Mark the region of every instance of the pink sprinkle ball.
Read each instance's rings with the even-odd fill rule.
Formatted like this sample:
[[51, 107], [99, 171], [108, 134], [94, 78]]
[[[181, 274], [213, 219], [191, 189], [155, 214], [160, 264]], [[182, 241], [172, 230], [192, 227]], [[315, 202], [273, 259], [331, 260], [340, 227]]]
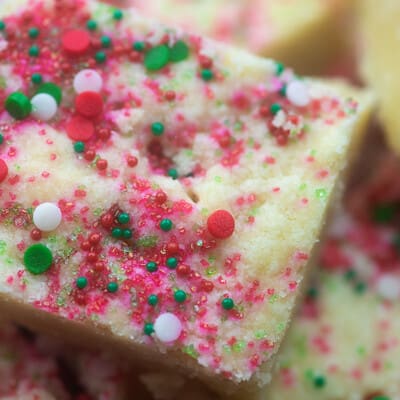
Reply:
[[70, 30], [64, 33], [61, 39], [62, 46], [65, 52], [72, 56], [77, 56], [85, 54], [89, 50], [90, 46], [90, 37], [88, 32], [84, 30], [80, 29], [73, 29], [75, 30]]

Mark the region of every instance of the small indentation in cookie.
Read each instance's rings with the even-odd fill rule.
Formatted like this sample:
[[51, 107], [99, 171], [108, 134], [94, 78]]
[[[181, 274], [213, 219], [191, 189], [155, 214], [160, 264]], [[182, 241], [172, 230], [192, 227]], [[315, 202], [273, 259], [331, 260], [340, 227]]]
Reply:
[[161, 142], [157, 140], [153, 140], [148, 144], [147, 149], [147, 155], [150, 165], [152, 168], [154, 173], [163, 174], [161, 175], [166, 175], [168, 170], [173, 166], [172, 160], [164, 154], [164, 150]]

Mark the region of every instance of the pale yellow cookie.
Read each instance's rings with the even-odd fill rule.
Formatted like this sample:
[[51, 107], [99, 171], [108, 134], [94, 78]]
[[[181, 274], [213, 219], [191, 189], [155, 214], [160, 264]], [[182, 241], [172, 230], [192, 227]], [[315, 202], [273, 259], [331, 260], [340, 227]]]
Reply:
[[350, 40], [347, 25], [347, 13], [352, 1], [334, 0], [327, 1], [315, 0], [186, 0], [133, 0], [129, 2], [146, 15], [157, 18], [164, 22], [182, 27], [189, 31], [197, 32], [224, 42], [244, 48], [261, 55], [277, 59], [296, 69], [299, 73], [322, 73], [332, 63], [337, 63], [338, 57], [342, 56]]
[[370, 94], [342, 83], [302, 78], [275, 61], [263, 59], [202, 37], [167, 28], [130, 10], [118, 10], [94, 1], [63, 1], [37, 0], [7, 16], [2, 9], [0, 67], [2, 106], [0, 118], [0, 265], [0, 305], [4, 313], [29, 326], [86, 344], [118, 346], [144, 369], [162, 365], [199, 377], [224, 393], [247, 389], [256, 390], [270, 381], [272, 365], [286, 331], [329, 208], [340, 192], [341, 177], [358, 146], [373, 103]]
[[400, 17], [400, 3], [396, 0], [384, 0], [379, 2], [372, 0], [360, 0], [358, 3], [358, 13], [360, 29], [361, 61], [361, 71], [367, 83], [375, 90], [379, 100], [380, 113], [380, 117], [386, 133], [388, 142], [395, 152], [400, 153], [400, 118], [397, 109], [397, 97], [400, 90], [400, 80], [398, 76], [398, 71], [400, 67], [400, 58], [398, 55], [398, 29]]

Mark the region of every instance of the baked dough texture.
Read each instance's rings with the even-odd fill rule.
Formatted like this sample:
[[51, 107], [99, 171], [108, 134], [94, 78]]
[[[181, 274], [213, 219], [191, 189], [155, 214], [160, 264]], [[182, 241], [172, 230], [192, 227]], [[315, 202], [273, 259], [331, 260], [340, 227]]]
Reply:
[[348, 51], [349, 33], [348, 15], [354, 1], [335, 0], [331, 1], [309, 0], [200, 0], [155, 0], [151, 1], [141, 0], [133, 0], [132, 4], [145, 15], [156, 18], [168, 24], [179, 26], [188, 31], [199, 33], [217, 40], [249, 50], [260, 55], [270, 57], [285, 63], [300, 73], [309, 74], [323, 73], [339, 60]]
[[3, 312], [24, 325], [84, 344], [115, 346], [134, 359], [143, 369], [163, 365], [195, 375], [224, 392], [259, 388], [270, 380], [271, 366], [286, 332], [329, 207], [340, 190], [341, 177], [360, 141], [373, 102], [370, 94], [342, 83], [302, 78], [276, 61], [267, 60], [196, 35], [169, 28], [141, 16], [134, 10], [118, 10], [99, 2], [82, 0], [60, 1], [1, 2], [0, 65], [1, 98], [0, 131], [0, 306]]
[[360, 31], [359, 39], [361, 60], [360, 67], [362, 76], [369, 86], [375, 90], [379, 103], [379, 111], [380, 119], [387, 135], [387, 142], [398, 155], [400, 151], [400, 119], [398, 115], [396, 106], [397, 98], [400, 88], [400, 82], [398, 78], [398, 70], [400, 65], [400, 61], [397, 50], [399, 41], [398, 36], [398, 23], [400, 16], [400, 3], [395, 0], [385, 0], [378, 3], [372, 0], [360, 1], [357, 2], [357, 12]]

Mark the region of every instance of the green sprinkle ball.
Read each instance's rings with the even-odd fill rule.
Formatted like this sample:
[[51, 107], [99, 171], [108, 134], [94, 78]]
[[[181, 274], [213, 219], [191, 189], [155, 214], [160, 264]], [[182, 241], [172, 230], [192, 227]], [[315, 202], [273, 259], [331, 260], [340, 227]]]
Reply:
[[373, 220], [377, 223], [381, 224], [385, 224], [391, 222], [394, 218], [396, 211], [396, 207], [391, 204], [379, 204], [374, 208], [373, 213]]
[[122, 10], [118, 9], [114, 11], [113, 16], [114, 19], [119, 21], [120, 20], [123, 18], [123, 14]]
[[114, 282], [109, 282], [107, 285], [107, 291], [110, 293], [114, 293], [118, 291], [119, 286], [117, 282], [113, 281]]
[[107, 58], [106, 53], [103, 51], [97, 51], [95, 55], [95, 59], [97, 63], [101, 64], [105, 62]]
[[32, 74], [31, 78], [31, 82], [34, 84], [41, 84], [43, 80], [42, 75], [38, 73], [33, 73], [35, 74]]
[[28, 33], [29, 37], [33, 39], [38, 37], [40, 32], [38, 28], [37, 27], [33, 27], [29, 29]]
[[161, 69], [167, 65], [169, 61], [169, 57], [170, 51], [167, 46], [163, 44], [164, 45], [159, 45], [154, 47], [147, 52], [146, 53], [144, 59], [144, 65], [148, 71], [157, 71]]
[[37, 45], [33, 45], [29, 48], [29, 52], [28, 52], [31, 57], [35, 57], [39, 56], [40, 52], [40, 50], [38, 46]]
[[171, 257], [167, 259], [166, 264], [169, 269], [175, 269], [177, 267], [178, 263], [178, 262], [177, 258], [173, 257]]
[[376, 395], [378, 396], [374, 396], [371, 400], [391, 400], [390, 397], [383, 395]]
[[14, 118], [18, 120], [21, 120], [25, 118], [30, 114], [32, 110], [32, 106], [30, 100], [24, 93], [20, 92], [14, 92], [8, 96], [5, 103], [5, 107], [9, 114]]
[[283, 63], [277, 62], [276, 63], [276, 69], [275, 71], [277, 76], [280, 76], [283, 72], [285, 69], [285, 67]]
[[170, 168], [167, 173], [167, 175], [173, 179], [174, 180], [178, 179], [179, 176], [178, 173], [177, 169], [174, 168]]
[[160, 122], [154, 122], [151, 126], [151, 130], [153, 135], [158, 137], [162, 135], [164, 133], [165, 129], [164, 124]]
[[89, 20], [89, 22], [88, 20], [86, 26], [88, 30], [93, 31], [97, 29], [97, 22], [93, 20]]
[[277, 103], [273, 103], [270, 107], [270, 112], [274, 115], [275, 115], [282, 109], [281, 105]]
[[171, 220], [166, 218], [167, 219], [163, 219], [160, 223], [160, 227], [163, 231], [167, 232], [171, 230], [173, 226], [173, 224]]
[[121, 238], [123, 233], [122, 229], [117, 227], [116, 227], [112, 229], [111, 233], [112, 237], [117, 238]]
[[77, 153], [83, 153], [85, 150], [85, 146], [84, 142], [80, 141], [78, 141], [74, 143], [74, 151]]
[[356, 278], [357, 274], [355, 270], [354, 269], [351, 269], [347, 270], [344, 274], [345, 279], [348, 281], [352, 281]]
[[280, 88], [279, 93], [282, 97], [286, 97], [287, 87], [286, 85], [283, 85], [281, 89]]
[[201, 72], [201, 76], [204, 81], [211, 81], [213, 79], [214, 75], [212, 71], [213, 70], [207, 69], [203, 69]]
[[101, 42], [102, 47], [107, 48], [111, 47], [112, 42], [110, 37], [108, 36], [102, 36], [100, 40]]
[[3, 134], [0, 134], [0, 145], [4, 143], [4, 138]]
[[314, 377], [314, 382], [313, 380], [314, 387], [319, 388], [323, 388], [326, 384], [326, 378], [324, 376], [320, 375]]
[[156, 272], [158, 270], [157, 263], [153, 261], [151, 261], [146, 264], [146, 270], [151, 273]]
[[130, 222], [130, 215], [128, 213], [124, 212], [123, 212], [118, 215], [117, 219], [120, 224], [126, 224]]
[[367, 288], [367, 284], [365, 282], [359, 281], [361, 282], [357, 282], [354, 287], [355, 292], [360, 295], [364, 294]]
[[87, 286], [88, 282], [86, 277], [81, 276], [76, 279], [76, 284], [77, 288], [82, 289], [83, 289]]
[[185, 302], [185, 301], [187, 298], [187, 293], [182, 290], [177, 290], [174, 294], [174, 298], [176, 302], [181, 303]]
[[6, 26], [4, 21], [0, 20], [0, 31], [6, 30], [5, 29]]
[[152, 294], [148, 296], [148, 304], [153, 307], [157, 305], [158, 301], [158, 296], [154, 294]]
[[392, 246], [395, 248], [398, 253], [400, 253], [400, 234], [395, 234], [392, 240]]
[[229, 298], [224, 298], [221, 303], [222, 307], [226, 310], [230, 310], [234, 308], [234, 303], [233, 299]]
[[185, 42], [180, 40], [179, 40], [170, 48], [169, 59], [172, 62], [179, 62], [184, 60], [188, 58], [189, 56], [189, 48]]
[[133, 50], [140, 52], [144, 51], [145, 47], [145, 43], [142, 41], [137, 41], [135, 42], [134, 42], [132, 46]]
[[40, 85], [36, 93], [45, 93], [51, 95], [56, 101], [59, 106], [62, 100], [62, 89], [57, 85], [51, 82], [47, 82]]
[[26, 269], [31, 273], [35, 275], [41, 274], [45, 272], [49, 269], [53, 262], [53, 257], [52, 252], [44, 245], [39, 243], [30, 246], [26, 250], [24, 254], [23, 261]]
[[122, 236], [124, 239], [128, 239], [132, 238], [132, 230], [127, 228], [128, 229], [123, 229], [122, 232]]
[[154, 333], [154, 328], [152, 323], [146, 323], [144, 326], [144, 330], [143, 330], [145, 334], [149, 336], [153, 333]]
[[318, 289], [316, 287], [312, 287], [310, 288], [309, 288], [307, 292], [307, 296], [311, 299], [316, 299], [318, 296]]

